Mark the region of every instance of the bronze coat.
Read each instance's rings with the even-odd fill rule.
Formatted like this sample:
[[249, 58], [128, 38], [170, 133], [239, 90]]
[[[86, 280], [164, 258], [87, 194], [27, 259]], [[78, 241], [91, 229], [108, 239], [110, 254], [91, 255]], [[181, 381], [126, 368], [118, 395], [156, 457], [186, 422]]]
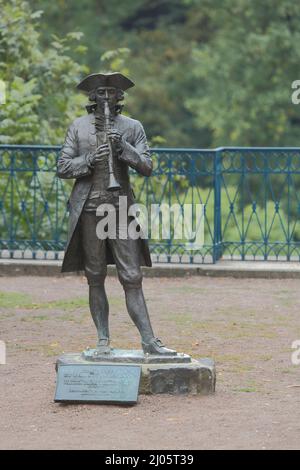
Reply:
[[[62, 268], [62, 272], [79, 271], [84, 269], [83, 254], [80, 232], [80, 216], [90, 191], [92, 183], [92, 171], [87, 163], [86, 157], [89, 152], [96, 150], [97, 144], [96, 140], [95, 117], [92, 113], [75, 120], [69, 128], [66, 137], [57, 165], [57, 175], [61, 178], [76, 178], [68, 203], [70, 213], [68, 235]], [[122, 187], [122, 195], [128, 195], [128, 207], [134, 200], [133, 192], [130, 185], [128, 171], [128, 165], [144, 176], [150, 176], [152, 171], [152, 162], [144, 130], [140, 122], [118, 114], [115, 119], [114, 126], [122, 135], [124, 146], [124, 151], [119, 157], [117, 168], [118, 177]], [[147, 240], [139, 238], [140, 246], [140, 265], [152, 266]], [[107, 249], [107, 264], [116, 264], [109, 249]]]

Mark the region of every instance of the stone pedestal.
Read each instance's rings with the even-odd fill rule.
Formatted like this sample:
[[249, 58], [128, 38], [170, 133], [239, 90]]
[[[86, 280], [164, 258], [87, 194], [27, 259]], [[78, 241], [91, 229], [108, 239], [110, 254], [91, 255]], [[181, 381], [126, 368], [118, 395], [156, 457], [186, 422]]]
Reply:
[[175, 356], [158, 356], [145, 354], [139, 350], [128, 350], [112, 349], [110, 354], [106, 354], [98, 355], [96, 350], [89, 349], [81, 353], [73, 353], [65, 354], [59, 357], [56, 364], [56, 371], [60, 365], [104, 364], [119, 365], [126, 364], [139, 365], [141, 368], [141, 377], [139, 389], [139, 394], [210, 394], [215, 391], [216, 375], [215, 365], [213, 360], [206, 358], [196, 360], [185, 354], [179, 353]]

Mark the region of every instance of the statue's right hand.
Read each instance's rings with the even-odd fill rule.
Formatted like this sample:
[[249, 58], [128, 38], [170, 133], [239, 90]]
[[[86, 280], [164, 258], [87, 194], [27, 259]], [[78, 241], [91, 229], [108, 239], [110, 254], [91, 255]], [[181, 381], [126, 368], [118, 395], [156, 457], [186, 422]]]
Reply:
[[96, 150], [96, 151], [90, 154], [89, 153], [88, 160], [89, 164], [92, 166], [107, 159], [109, 155], [109, 151], [110, 152], [108, 144], [101, 144]]

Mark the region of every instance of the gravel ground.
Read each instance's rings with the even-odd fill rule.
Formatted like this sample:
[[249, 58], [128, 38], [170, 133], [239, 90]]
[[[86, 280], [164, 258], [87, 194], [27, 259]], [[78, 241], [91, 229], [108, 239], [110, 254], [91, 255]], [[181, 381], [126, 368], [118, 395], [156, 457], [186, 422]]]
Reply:
[[[144, 282], [144, 289], [155, 331], [167, 345], [190, 354], [194, 357], [213, 357], [217, 365], [217, 390], [214, 396], [140, 396], [138, 404], [133, 407], [109, 405], [66, 405], [53, 403], [56, 376], [54, 366], [57, 356], [63, 352], [76, 352], [95, 344], [95, 330], [88, 311], [86, 281], [81, 277], [0, 277], [0, 339], [7, 343], [7, 364], [0, 367], [0, 449], [260, 449], [300, 449], [300, 365], [292, 365], [291, 358], [293, 341], [300, 338], [299, 313], [300, 297], [299, 280], [242, 279], [193, 277], [181, 279], [148, 278]], [[111, 310], [111, 329], [113, 346], [123, 348], [139, 348], [139, 337], [126, 312], [122, 289], [117, 280], [112, 277], [106, 281]]]

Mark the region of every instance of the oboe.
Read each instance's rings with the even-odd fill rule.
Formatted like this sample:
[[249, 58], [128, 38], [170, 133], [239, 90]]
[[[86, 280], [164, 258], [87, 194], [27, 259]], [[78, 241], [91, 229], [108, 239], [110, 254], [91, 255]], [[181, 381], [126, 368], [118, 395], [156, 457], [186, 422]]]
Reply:
[[110, 109], [107, 101], [105, 101], [104, 106], [105, 126], [104, 131], [105, 129], [104, 135], [105, 133], [105, 142], [103, 143], [107, 143], [109, 148], [108, 165], [108, 169], [109, 175], [107, 191], [113, 191], [121, 188], [121, 187], [116, 178], [114, 172], [114, 155], [112, 143], [108, 137], [108, 132], [110, 129]]

